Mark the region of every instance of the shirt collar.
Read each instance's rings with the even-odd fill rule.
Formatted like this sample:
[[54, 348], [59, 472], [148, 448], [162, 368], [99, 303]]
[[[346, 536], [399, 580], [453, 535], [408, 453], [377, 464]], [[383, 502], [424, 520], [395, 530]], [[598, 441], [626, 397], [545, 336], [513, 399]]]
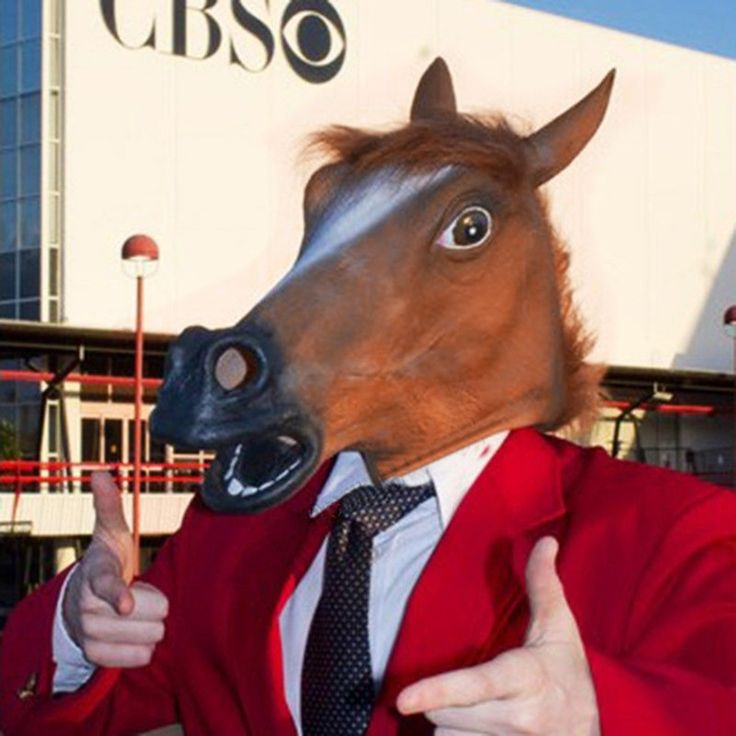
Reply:
[[[447, 526], [462, 499], [508, 435], [508, 431], [503, 431], [471, 444], [402, 476], [390, 479], [409, 486], [421, 485], [431, 481], [435, 488], [442, 527]], [[345, 451], [338, 455], [330, 473], [312, 508], [312, 518], [358, 487], [373, 484], [361, 454], [353, 451]]]

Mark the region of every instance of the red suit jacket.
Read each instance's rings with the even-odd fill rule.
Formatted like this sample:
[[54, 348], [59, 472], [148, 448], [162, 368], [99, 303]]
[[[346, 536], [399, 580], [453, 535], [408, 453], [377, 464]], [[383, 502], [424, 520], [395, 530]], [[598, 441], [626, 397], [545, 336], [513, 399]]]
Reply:
[[[610, 459], [602, 449], [587, 449], [528, 430], [513, 431], [466, 495], [437, 547], [410, 598], [368, 732], [370, 736], [415, 736], [433, 733], [424, 717], [401, 718], [393, 706], [400, 689], [421, 677], [485, 661], [522, 642], [529, 615], [524, 586], [524, 568], [534, 541], [550, 533], [560, 539], [559, 573], [583, 637], [595, 685], [604, 736], [733, 736], [736, 732], [736, 496], [678, 473]], [[52, 697], [51, 626], [61, 575], [19, 604], [4, 632], [0, 665], [0, 727], [6, 735], [135, 733], [178, 720], [190, 735], [295, 735], [284, 697], [278, 616], [330, 527], [329, 511], [312, 521], [308, 513], [328, 471], [326, 467], [290, 502], [254, 517], [219, 516], [194, 501], [179, 532], [169, 540], [145, 578], [165, 592], [171, 602], [166, 634], [149, 666], [134, 670], [100, 670], [76, 693]]]

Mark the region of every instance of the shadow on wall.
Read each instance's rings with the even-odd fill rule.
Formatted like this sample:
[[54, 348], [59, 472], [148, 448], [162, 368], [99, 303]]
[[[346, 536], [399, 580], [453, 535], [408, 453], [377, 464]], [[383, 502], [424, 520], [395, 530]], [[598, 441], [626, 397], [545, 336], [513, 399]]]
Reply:
[[724, 372], [733, 371], [732, 358], [732, 346], [722, 327], [722, 316], [727, 307], [736, 303], [736, 227], [732, 234], [726, 254], [712, 282], [711, 290], [698, 318], [688, 344], [686, 352], [675, 355], [672, 367], [686, 369], [697, 365]]

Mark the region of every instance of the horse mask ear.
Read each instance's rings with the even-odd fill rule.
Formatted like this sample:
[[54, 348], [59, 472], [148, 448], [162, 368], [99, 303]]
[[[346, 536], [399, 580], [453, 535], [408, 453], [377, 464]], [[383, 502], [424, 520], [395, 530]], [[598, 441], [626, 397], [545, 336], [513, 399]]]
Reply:
[[528, 156], [531, 164], [532, 179], [536, 187], [543, 184], [562, 170], [580, 153], [599, 127], [607, 108], [615, 76], [615, 70], [611, 70], [596, 88], [571, 108], [526, 139]]
[[442, 117], [456, 113], [456, 104], [452, 81], [447, 65], [441, 57], [437, 57], [424, 73], [419, 82], [412, 104], [410, 117], [411, 121], [417, 121]]

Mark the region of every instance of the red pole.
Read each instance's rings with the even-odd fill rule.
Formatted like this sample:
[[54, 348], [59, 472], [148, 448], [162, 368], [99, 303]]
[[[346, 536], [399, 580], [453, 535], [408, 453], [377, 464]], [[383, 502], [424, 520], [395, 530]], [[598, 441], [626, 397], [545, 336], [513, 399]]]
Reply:
[[736, 490], [736, 336], [732, 337], [733, 349], [733, 372], [734, 384], [733, 407], [734, 411], [733, 418], [733, 451], [732, 460], [733, 482], [734, 489]]
[[134, 574], [140, 574], [140, 494], [141, 472], [141, 416], [143, 393], [143, 302], [144, 295], [142, 275], [137, 275], [136, 280], [137, 291], [136, 310], [135, 374], [135, 407], [134, 418], [133, 507]]

